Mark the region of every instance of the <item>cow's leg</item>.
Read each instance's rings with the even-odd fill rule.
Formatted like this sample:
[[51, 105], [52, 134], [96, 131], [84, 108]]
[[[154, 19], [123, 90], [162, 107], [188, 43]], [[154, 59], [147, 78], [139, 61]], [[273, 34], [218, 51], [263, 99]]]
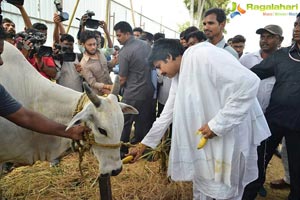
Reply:
[[62, 159], [63, 158], [73, 152], [73, 151], [71, 147], [69, 148], [59, 156], [51, 161], [50, 163], [50, 167], [54, 167], [58, 166], [60, 162]]
[[108, 174], [101, 174], [99, 177], [99, 184], [100, 194], [101, 200], [112, 200], [112, 193], [111, 188], [110, 175]]

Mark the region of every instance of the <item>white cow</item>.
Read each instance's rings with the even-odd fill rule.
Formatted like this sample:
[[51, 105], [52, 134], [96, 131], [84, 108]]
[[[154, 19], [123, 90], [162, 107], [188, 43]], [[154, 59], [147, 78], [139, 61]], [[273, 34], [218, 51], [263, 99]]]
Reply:
[[[107, 98], [95, 96], [94, 103], [89, 102], [84, 106], [83, 110], [72, 119], [72, 115], [82, 94], [82, 93], [63, 87], [48, 80], [43, 77], [32, 67], [18, 50], [5, 41], [4, 51], [2, 55], [4, 63], [0, 68], [0, 82], [14, 98], [18, 100], [25, 107], [29, 109], [43, 114], [49, 118], [61, 123], [71, 126], [78, 121], [82, 121], [87, 122], [87, 126], [91, 128], [97, 143], [112, 144], [116, 144], [120, 143], [120, 137], [123, 127], [124, 120], [122, 110], [129, 114], [137, 114], [137, 109], [122, 103], [118, 103], [115, 95], [110, 94]], [[20, 127], [3, 118], [0, 118], [0, 163], [7, 162], [13, 162], [31, 164], [38, 160], [45, 160], [50, 161], [59, 156], [69, 148], [71, 143], [70, 139], [54, 136], [43, 135]], [[114, 149], [92, 146], [92, 149], [99, 162], [99, 169], [101, 174], [108, 174], [115, 175], [119, 173], [121, 168], [120, 151], [118, 147]], [[100, 106], [96, 107], [99, 103]]]

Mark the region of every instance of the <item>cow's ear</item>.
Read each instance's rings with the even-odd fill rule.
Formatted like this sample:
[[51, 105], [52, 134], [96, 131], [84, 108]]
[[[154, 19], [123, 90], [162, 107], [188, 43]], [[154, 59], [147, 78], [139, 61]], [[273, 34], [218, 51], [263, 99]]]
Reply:
[[119, 102], [119, 104], [123, 113], [126, 114], [139, 114], [138, 110], [136, 109], [132, 106], [128, 105], [124, 103]]
[[80, 112], [73, 117], [69, 123], [67, 128], [65, 129], [67, 130], [74, 125], [80, 122], [86, 122], [90, 120], [91, 119], [91, 115], [87, 114], [89, 113], [84, 110]]

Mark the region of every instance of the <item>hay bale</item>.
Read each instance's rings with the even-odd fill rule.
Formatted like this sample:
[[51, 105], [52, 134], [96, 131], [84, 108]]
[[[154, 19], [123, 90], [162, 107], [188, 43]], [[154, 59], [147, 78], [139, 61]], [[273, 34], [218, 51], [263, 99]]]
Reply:
[[[90, 153], [86, 153], [82, 165], [83, 172], [85, 177], [81, 178], [78, 168], [78, 158], [77, 154], [71, 154], [64, 158], [58, 167], [50, 168], [48, 162], [38, 162], [32, 166], [20, 167], [15, 169], [10, 173], [3, 177], [0, 182], [0, 186], [3, 191], [3, 196], [9, 199], [37, 199], [41, 200], [58, 199], [78, 199], [82, 200], [99, 199], [99, 191], [97, 179], [98, 175], [98, 164], [95, 158]], [[170, 181], [164, 174], [160, 173], [160, 162], [148, 162], [144, 159], [134, 164], [128, 164], [123, 166], [123, 171], [117, 177], [111, 177], [111, 181], [113, 198], [117, 200], [126, 200], [131, 199], [138, 200], [142, 199], [145, 200], [149, 199], [154, 200], [187, 200], [192, 199], [192, 184], [188, 182], [186, 183], [179, 183]]]
[[[86, 153], [82, 165], [83, 171], [85, 178], [81, 178], [78, 168], [78, 154], [71, 154], [64, 158], [58, 167], [54, 168], [50, 168], [48, 162], [38, 162], [32, 166], [24, 167], [19, 167], [8, 174], [0, 180], [0, 191], [3, 190], [3, 196], [10, 200], [36, 200], [34, 199], [45, 200], [53, 199], [60, 200], [94, 200], [99, 199], [99, 189], [97, 179], [99, 173], [97, 160], [90, 153]], [[164, 173], [160, 173], [160, 162], [148, 162], [144, 159], [134, 164], [128, 164], [123, 166], [123, 170], [117, 177], [111, 177], [112, 192], [114, 200], [188, 200], [192, 199], [192, 182], [174, 182], [169, 180]], [[268, 169], [267, 180], [265, 185], [269, 195], [265, 198], [258, 197], [258, 199], [269, 200], [278, 198], [283, 199], [287, 197], [289, 190], [275, 190], [270, 188], [268, 184], [270, 180], [280, 178], [283, 174], [282, 166], [279, 159], [273, 158]]]

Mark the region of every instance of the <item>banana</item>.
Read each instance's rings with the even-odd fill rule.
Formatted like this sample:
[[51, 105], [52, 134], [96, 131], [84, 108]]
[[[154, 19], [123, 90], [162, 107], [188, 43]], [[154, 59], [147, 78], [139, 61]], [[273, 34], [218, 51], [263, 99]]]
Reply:
[[209, 139], [204, 138], [206, 137], [201, 137], [200, 142], [198, 144], [197, 149], [199, 149], [203, 148], [206, 144], [208, 140]]
[[[206, 140], [206, 138], [202, 136], [198, 144], [197, 149], [199, 149], [203, 148], [206, 144], [208, 140], [207, 138]], [[202, 134], [202, 132], [198, 130], [196, 133], [197, 134]]]
[[133, 160], [133, 156], [131, 155], [128, 156], [122, 159], [122, 163], [124, 164], [128, 164], [129, 162]]

